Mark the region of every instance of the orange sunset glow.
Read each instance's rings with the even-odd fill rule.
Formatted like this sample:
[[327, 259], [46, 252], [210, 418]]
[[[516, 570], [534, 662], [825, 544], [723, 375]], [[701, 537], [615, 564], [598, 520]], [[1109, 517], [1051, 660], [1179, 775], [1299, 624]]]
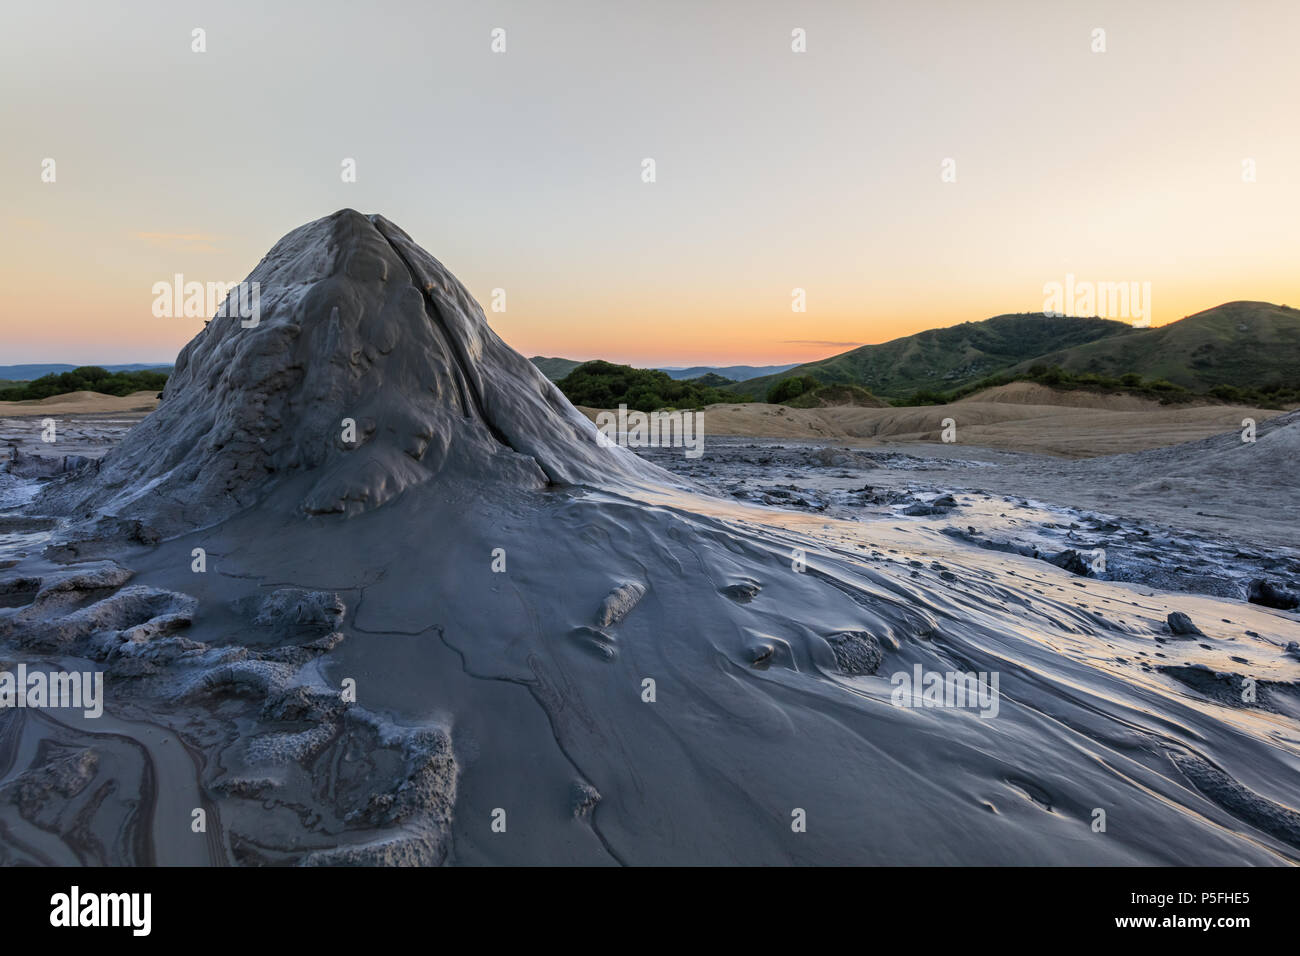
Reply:
[[[175, 24], [137, 10], [134, 23], [91, 3], [74, 18], [30, 8], [0, 41], [7, 98], [0, 274], [0, 332], [8, 362], [170, 361], [202, 321], [152, 316], [152, 286], [179, 273], [202, 282], [242, 280], [280, 235], [343, 206], [391, 216], [457, 273], [486, 309], [495, 289], [505, 290], [506, 311], [488, 314], [494, 329], [520, 352], [644, 364], [773, 363], [811, 360], [929, 328], [1043, 307], [1045, 284], [1065, 279], [1150, 284], [1153, 325], [1236, 299], [1300, 303], [1293, 224], [1300, 207], [1300, 128], [1282, 120], [1294, 107], [1294, 4], [1080, 4], [1072, 15], [1018, 4], [825, 5], [807, 14], [808, 53], [788, 56], [788, 13], [767, 7], [733, 17], [681, 8], [677, 18], [646, 11], [563, 26], [524, 6], [510, 57], [483, 58], [450, 43], [434, 62], [416, 54], [418, 38], [384, 35], [396, 48], [389, 72], [337, 81], [330, 58], [384, 27], [341, 5], [331, 29], [300, 26], [301, 42], [285, 48], [272, 32], [248, 32], [198, 58], [179, 46], [165, 80], [119, 68]], [[447, 37], [482, 28], [476, 14], [459, 9], [441, 22]], [[1089, 49], [1093, 21], [1107, 23], [1106, 52]], [[289, 81], [264, 88], [259, 77], [271, 60]], [[356, 182], [342, 181], [340, 163], [355, 160]], [[804, 289], [806, 311], [792, 311], [793, 290]], [[655, 160], [654, 181], [642, 179], [644, 159]], [[253, 117], [273, 115], [274, 128], [258, 129]]]

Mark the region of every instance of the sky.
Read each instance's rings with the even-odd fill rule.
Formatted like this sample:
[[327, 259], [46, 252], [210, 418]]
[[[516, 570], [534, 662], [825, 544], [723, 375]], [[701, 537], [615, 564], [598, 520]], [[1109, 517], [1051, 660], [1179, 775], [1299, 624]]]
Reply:
[[459, 2], [59, 2], [5, 5], [0, 28], [0, 363], [170, 361], [203, 320], [153, 316], [155, 282], [241, 280], [287, 231], [344, 207], [387, 215], [456, 274], [485, 308], [505, 289], [505, 312], [487, 312], [495, 331], [521, 353], [658, 365], [804, 362], [933, 327], [1042, 308], [1052, 281], [1148, 283], [1154, 325], [1240, 298], [1300, 305], [1296, 223], [1300, 218], [1300, 4], [1291, 0], [1067, 2], [911, 2], [723, 0]]

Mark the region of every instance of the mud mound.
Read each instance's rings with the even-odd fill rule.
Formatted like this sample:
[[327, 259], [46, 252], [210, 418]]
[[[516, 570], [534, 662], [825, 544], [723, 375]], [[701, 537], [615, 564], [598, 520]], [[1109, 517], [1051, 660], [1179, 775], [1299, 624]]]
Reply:
[[1243, 441], [1243, 428], [1201, 440], [1109, 459], [1098, 464], [1112, 470], [1130, 470], [1136, 475], [1157, 475], [1146, 483], [1153, 493], [1177, 493], [1182, 486], [1179, 482], [1238, 482], [1254, 488], [1294, 488], [1296, 463], [1300, 458], [1300, 409], [1257, 422], [1254, 441]]
[[245, 280], [260, 287], [260, 318], [249, 328], [237, 316], [216, 317], [180, 352], [160, 406], [106, 458], [98, 475], [54, 488], [45, 498], [50, 511], [81, 514], [91, 510], [140, 518], [167, 532], [211, 524], [259, 501], [288, 478], [302, 477], [289, 505], [309, 514], [354, 514], [376, 507], [435, 475], [527, 487], [633, 478], [656, 471], [621, 448], [599, 448], [594, 429], [535, 367], [496, 337], [469, 293], [446, 269], [385, 218], [344, 210], [296, 229], [279, 242]]
[[125, 396], [114, 396], [96, 392], [78, 391], [48, 397], [43, 399], [12, 402], [0, 402], [0, 417], [23, 417], [53, 414], [105, 414], [152, 411], [158, 404], [157, 393], [152, 391], [135, 392]]
[[1142, 410], [1160, 408], [1159, 403], [1129, 394], [1109, 394], [1084, 390], [1060, 390], [1032, 382], [1013, 382], [1008, 384], [986, 389], [958, 400], [957, 404], [997, 403], [1002, 404], [1056, 406], [1075, 408], [1091, 408], [1118, 411]]

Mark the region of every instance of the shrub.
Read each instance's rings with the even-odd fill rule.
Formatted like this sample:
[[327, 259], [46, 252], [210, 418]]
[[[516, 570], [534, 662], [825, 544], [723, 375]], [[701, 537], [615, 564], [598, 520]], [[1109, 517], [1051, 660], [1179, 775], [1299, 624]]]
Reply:
[[923, 389], [913, 393], [910, 397], [894, 401], [893, 404], [897, 407], [922, 406], [929, 405], [946, 404], [950, 397], [943, 393], [927, 389]]
[[780, 404], [797, 397], [807, 391], [812, 391], [819, 387], [818, 381], [810, 376], [786, 378], [772, 386], [767, 395], [767, 403], [772, 404]]
[[744, 401], [736, 396], [693, 380], [674, 380], [667, 373], [652, 369], [642, 369], [596, 360], [578, 366], [556, 384], [573, 404], [607, 409], [624, 403], [631, 409], [648, 412], [670, 406], [678, 408], [693, 408], [708, 404]]
[[1221, 384], [1212, 387], [1209, 391], [1210, 396], [1220, 400], [1231, 403], [1243, 403], [1246, 399], [1246, 394], [1239, 388], [1235, 386], [1225, 384]]

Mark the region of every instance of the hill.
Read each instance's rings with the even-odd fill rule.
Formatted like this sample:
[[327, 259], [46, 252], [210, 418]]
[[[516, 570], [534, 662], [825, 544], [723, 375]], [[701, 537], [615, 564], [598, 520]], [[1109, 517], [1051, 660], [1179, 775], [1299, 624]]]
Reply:
[[535, 356], [529, 359], [550, 381], [557, 381], [563, 378], [583, 363], [577, 360], [555, 357]]
[[885, 398], [901, 398], [922, 390], [951, 391], [1049, 352], [1100, 340], [1126, 338], [1138, 331], [1123, 322], [1094, 318], [1058, 317], [1030, 313], [1005, 315], [922, 332], [876, 345], [864, 346], [821, 361], [804, 364], [778, 374], [756, 378], [734, 386], [731, 391], [740, 396], [762, 399], [774, 383], [790, 377], [810, 376], [823, 384], [855, 384]]
[[672, 378], [678, 380], [698, 378], [712, 374], [737, 382], [741, 382], [761, 376], [776, 375], [796, 367], [798, 363], [792, 363], [784, 365], [756, 366], [739, 365], [722, 367], [700, 366], [686, 368], [670, 367], [659, 367], [659, 371], [664, 371]]
[[707, 376], [694, 380], [674, 380], [662, 371], [655, 369], [639, 369], [598, 360], [582, 364], [555, 384], [575, 406], [611, 408], [624, 404], [633, 409], [647, 412], [666, 407], [693, 408], [725, 401], [730, 398], [716, 386], [731, 384], [718, 376]]
[[1056, 348], [1017, 364], [1008, 371], [1013, 374], [1027, 371], [1035, 364], [1059, 366], [1067, 372], [1116, 376], [1133, 372], [1149, 379], [1163, 379], [1200, 394], [1220, 385], [1245, 389], [1281, 385], [1300, 386], [1300, 310], [1263, 302], [1241, 301], [1226, 303], [1158, 328], [1132, 330], [1123, 336]]
[[[657, 367], [653, 370], [665, 372], [671, 379], [680, 381], [705, 378], [709, 376], [724, 379], [728, 382], [740, 382], [760, 376], [775, 375], [796, 367], [794, 363], [783, 365], [759, 366], [738, 365], [721, 367], [710, 366], [678, 367]], [[534, 356], [530, 360], [548, 379], [558, 382], [584, 362], [557, 357]]]

